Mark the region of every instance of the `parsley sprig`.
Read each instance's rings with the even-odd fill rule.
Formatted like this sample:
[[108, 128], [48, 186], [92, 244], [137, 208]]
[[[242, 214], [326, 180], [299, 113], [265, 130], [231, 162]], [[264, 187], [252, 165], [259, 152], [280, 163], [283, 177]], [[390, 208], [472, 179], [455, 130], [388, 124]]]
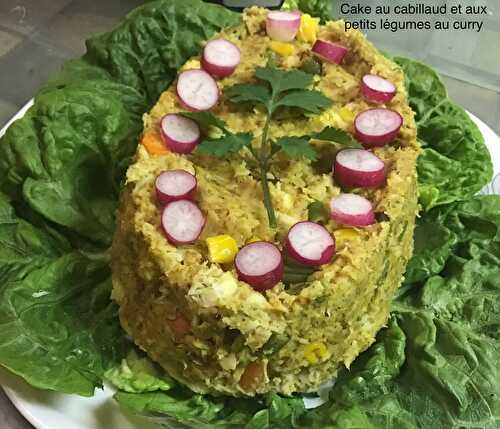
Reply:
[[268, 66], [256, 68], [257, 83], [239, 84], [227, 88], [224, 92], [224, 96], [233, 103], [247, 102], [264, 106], [266, 113], [266, 117], [260, 141], [260, 147], [256, 148], [251, 145], [255, 135], [251, 133], [232, 133], [221, 119], [208, 112], [197, 112], [183, 113], [183, 115], [196, 121], [204, 128], [214, 127], [219, 129], [221, 133], [220, 137], [205, 139], [197, 148], [198, 153], [213, 155], [221, 157], [231, 153], [237, 153], [245, 147], [256, 160], [259, 167], [259, 174], [270, 227], [275, 228], [278, 224], [273, 206], [268, 181], [268, 174], [271, 160], [278, 152], [282, 152], [292, 159], [298, 159], [305, 158], [311, 160], [316, 160], [316, 153], [308, 141], [312, 139], [331, 140], [344, 145], [356, 146], [355, 142], [349, 134], [334, 128], [328, 127], [319, 133], [311, 135], [282, 137], [270, 142], [269, 131], [275, 114], [281, 108], [294, 108], [305, 113], [317, 114], [332, 104], [331, 100], [318, 91], [307, 88], [313, 83], [313, 75], [297, 70], [288, 71]]

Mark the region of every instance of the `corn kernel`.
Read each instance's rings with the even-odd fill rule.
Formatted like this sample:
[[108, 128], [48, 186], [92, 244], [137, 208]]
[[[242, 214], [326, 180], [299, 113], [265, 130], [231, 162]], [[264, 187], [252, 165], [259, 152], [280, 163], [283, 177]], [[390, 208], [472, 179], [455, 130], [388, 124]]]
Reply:
[[320, 342], [311, 343], [304, 347], [304, 355], [307, 361], [312, 364], [315, 364], [324, 359], [328, 357], [328, 350], [325, 344]]
[[263, 241], [258, 237], [254, 236], [250, 238], [247, 242], [247, 244], [254, 243], [254, 242]]
[[346, 228], [342, 229], [339, 229], [334, 231], [334, 235], [336, 242], [336, 246], [337, 248], [341, 248], [345, 246], [346, 242], [354, 239], [358, 237], [359, 236], [359, 232], [354, 229], [350, 228]]
[[275, 52], [282, 56], [289, 56], [294, 54], [295, 50], [294, 44], [276, 41], [271, 41], [270, 44], [270, 48]]
[[222, 263], [232, 263], [238, 251], [238, 246], [235, 240], [231, 236], [227, 235], [220, 235], [207, 238], [206, 240], [209, 252], [209, 258], [211, 262]]
[[343, 121], [344, 120], [346, 122], [351, 122], [354, 120], [355, 116], [353, 112], [349, 109], [345, 107], [341, 107], [343, 108], [339, 109], [339, 114]]
[[320, 19], [311, 17], [309, 14], [302, 14], [301, 19], [299, 30], [297, 35], [299, 40], [312, 43], [315, 42], [317, 33], [319, 27], [319, 23]]

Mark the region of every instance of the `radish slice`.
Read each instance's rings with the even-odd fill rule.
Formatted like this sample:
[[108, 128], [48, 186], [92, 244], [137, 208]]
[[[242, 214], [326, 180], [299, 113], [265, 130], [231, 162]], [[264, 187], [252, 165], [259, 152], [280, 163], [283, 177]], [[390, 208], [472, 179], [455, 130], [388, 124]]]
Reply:
[[335, 254], [335, 241], [326, 228], [316, 223], [307, 221], [303, 221], [296, 224], [289, 230], [286, 243], [286, 248], [290, 257], [302, 264], [308, 266], [319, 266], [329, 263]]
[[177, 94], [182, 104], [188, 109], [194, 111], [205, 111], [210, 109], [217, 104], [219, 97], [219, 89], [215, 80], [205, 70], [188, 70], [181, 73], [178, 77], [177, 86], [176, 85]]
[[363, 95], [367, 100], [378, 103], [386, 103], [392, 100], [396, 93], [396, 88], [394, 84], [387, 80], [377, 75], [367, 74], [362, 79], [361, 91]]
[[333, 198], [330, 202], [331, 215], [332, 219], [338, 223], [351, 226], [362, 227], [375, 223], [375, 216], [371, 202], [365, 198], [355, 194], [351, 194], [343, 193]]
[[386, 179], [385, 164], [381, 159], [368, 150], [358, 149], [346, 149], [338, 152], [336, 156], [333, 172], [335, 179], [341, 186], [350, 187], [377, 187], [383, 185]]
[[274, 244], [263, 241], [259, 241], [245, 245], [237, 254], [235, 260], [235, 265], [239, 280], [246, 282], [254, 289], [258, 291], [263, 291], [272, 288], [283, 278], [284, 266], [282, 255], [280, 251]]
[[193, 120], [177, 114], [168, 114], [162, 118], [160, 125], [162, 137], [166, 145], [171, 151], [176, 153], [187, 154], [192, 152], [201, 139], [201, 133], [198, 124]]
[[236, 45], [229, 41], [224, 39], [218, 39], [207, 42], [203, 51], [201, 63], [204, 69], [213, 76], [220, 78], [226, 77], [232, 74], [241, 60], [241, 54], [239, 49]]
[[184, 170], [172, 170], [163, 172], [156, 178], [155, 185], [158, 201], [162, 204], [167, 204], [170, 202], [184, 199], [193, 200], [197, 185], [197, 180], [192, 174]]
[[354, 122], [356, 138], [368, 147], [376, 147], [385, 145], [395, 139], [398, 135], [403, 122], [402, 116], [397, 112], [389, 109], [381, 108], [374, 108], [362, 112], [357, 115]]
[[292, 41], [295, 37], [300, 27], [301, 17], [301, 13], [298, 11], [284, 12], [286, 11], [272, 11], [268, 13], [266, 21], [266, 30], [267, 34], [271, 39], [284, 42]]
[[344, 47], [335, 43], [318, 39], [315, 43], [312, 48], [312, 52], [322, 59], [328, 62], [337, 64], [341, 64], [344, 57], [348, 51], [347, 48]]
[[185, 199], [171, 202], [164, 207], [161, 219], [161, 224], [164, 232], [169, 242], [175, 245], [189, 244], [195, 242], [203, 230], [206, 220], [205, 216], [194, 202]]

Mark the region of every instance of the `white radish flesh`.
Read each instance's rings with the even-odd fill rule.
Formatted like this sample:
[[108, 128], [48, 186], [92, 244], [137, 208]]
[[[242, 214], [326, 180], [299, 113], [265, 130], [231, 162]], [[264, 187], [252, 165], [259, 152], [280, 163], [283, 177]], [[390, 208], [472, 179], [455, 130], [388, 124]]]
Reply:
[[232, 74], [240, 62], [241, 58], [240, 50], [236, 45], [229, 41], [224, 39], [218, 39], [207, 42], [203, 51], [201, 63], [203, 68], [209, 73], [217, 78], [223, 78]]
[[160, 173], [155, 182], [156, 193], [158, 201], [162, 204], [167, 204], [170, 202], [183, 199], [187, 199], [192, 200], [194, 197], [197, 185], [197, 180], [192, 174], [184, 170], [171, 170]]
[[385, 164], [382, 160], [370, 151], [362, 149], [346, 149], [338, 152], [335, 160], [333, 172], [335, 179], [341, 186], [348, 187], [377, 187], [383, 185], [386, 179]]
[[196, 241], [200, 235], [205, 225], [206, 219], [202, 212], [195, 203], [189, 200], [179, 200], [171, 202], [164, 207], [161, 219], [161, 224], [164, 232], [169, 242], [175, 245], [190, 244]]
[[162, 137], [166, 145], [172, 152], [186, 154], [191, 153], [194, 149], [201, 139], [201, 134], [199, 126], [194, 120], [175, 114], [168, 114], [162, 118], [160, 126]]
[[210, 74], [203, 70], [193, 70], [195, 69], [182, 72], [178, 77], [177, 86], [176, 85], [177, 94], [182, 104], [188, 109], [194, 111], [207, 111], [217, 104], [219, 97], [219, 89], [216, 82]]
[[341, 64], [348, 50], [344, 47], [335, 43], [323, 40], [318, 39], [315, 43], [312, 48], [312, 52], [322, 59], [328, 62], [337, 64]]
[[365, 198], [355, 194], [343, 193], [333, 198], [330, 202], [331, 217], [336, 222], [340, 224], [357, 227], [364, 227], [375, 223], [375, 214], [371, 202]]
[[384, 108], [374, 108], [362, 112], [357, 115], [354, 122], [355, 130], [355, 137], [367, 147], [377, 147], [382, 146], [394, 140], [398, 135], [403, 122], [403, 118], [398, 112]]
[[268, 13], [266, 21], [266, 30], [267, 34], [271, 39], [284, 42], [292, 41], [295, 37], [300, 27], [301, 17], [301, 13], [298, 11], [287, 12], [283, 11], [272, 11]]
[[248, 244], [241, 249], [236, 256], [235, 261], [235, 267], [237, 271], [239, 279], [247, 283], [254, 289], [258, 291], [263, 291], [271, 288], [277, 284], [283, 278], [284, 267], [282, 255], [280, 251], [274, 244], [268, 242], [260, 241]]
[[335, 253], [335, 240], [328, 231], [323, 226], [313, 222], [303, 221], [294, 225], [288, 232], [286, 246], [287, 252], [291, 258], [300, 263], [307, 266], [319, 266], [329, 263], [332, 259]]
[[391, 82], [381, 77], [376, 75], [368, 74], [363, 77], [362, 80], [361, 90], [364, 97], [368, 100], [377, 103], [386, 103], [390, 102], [396, 93], [396, 89], [395, 85]]

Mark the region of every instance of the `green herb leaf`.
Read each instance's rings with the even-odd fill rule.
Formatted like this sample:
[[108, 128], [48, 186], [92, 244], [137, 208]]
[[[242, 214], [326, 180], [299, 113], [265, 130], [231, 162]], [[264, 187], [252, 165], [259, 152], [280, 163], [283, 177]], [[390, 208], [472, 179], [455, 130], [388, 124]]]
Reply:
[[311, 138], [319, 140], [327, 141], [331, 141], [338, 144], [352, 148], [357, 148], [362, 149], [363, 147], [359, 142], [355, 140], [351, 134], [341, 129], [332, 127], [327, 127], [321, 131], [311, 136]]
[[258, 67], [255, 74], [257, 78], [268, 82], [271, 86], [273, 95], [277, 95], [286, 91], [298, 89], [304, 89], [313, 83], [313, 76], [304, 72], [296, 70], [287, 71], [276, 68], [264, 67]]
[[216, 127], [220, 129], [225, 129], [226, 125], [224, 121], [217, 117], [213, 114], [209, 112], [181, 112], [180, 115], [193, 120], [197, 122], [201, 127], [208, 128], [212, 126]]
[[492, 174], [492, 166], [490, 154], [484, 143], [484, 138], [476, 125], [462, 108], [448, 100], [436, 109], [432, 116], [422, 122], [418, 127], [418, 133], [419, 141], [423, 148], [423, 152], [418, 161], [417, 166], [420, 188], [420, 202], [425, 210], [439, 205], [446, 204], [472, 196], [491, 180]]
[[297, 90], [286, 95], [275, 104], [275, 107], [281, 106], [296, 107], [311, 113], [319, 113], [324, 109], [332, 105], [332, 100], [327, 97], [318, 91], [310, 90]]
[[232, 102], [238, 103], [239, 102], [254, 102], [266, 104], [270, 101], [271, 95], [269, 89], [264, 86], [257, 84], [236, 84], [224, 90], [224, 96]]
[[290, 158], [294, 159], [298, 159], [305, 158], [311, 160], [316, 160], [316, 153], [310, 144], [309, 141], [301, 137], [295, 137], [284, 137], [280, 138], [273, 143], [280, 147]]
[[308, 205], [308, 220], [312, 222], [320, 223], [324, 224], [328, 223], [330, 218], [330, 214], [325, 205], [320, 201], [315, 200]]
[[235, 153], [241, 150], [242, 148], [250, 146], [253, 136], [251, 133], [239, 133], [235, 134], [227, 134], [220, 138], [216, 139], [207, 139], [197, 146], [196, 152], [202, 154], [220, 156], [218, 157], [224, 156], [230, 153]]

